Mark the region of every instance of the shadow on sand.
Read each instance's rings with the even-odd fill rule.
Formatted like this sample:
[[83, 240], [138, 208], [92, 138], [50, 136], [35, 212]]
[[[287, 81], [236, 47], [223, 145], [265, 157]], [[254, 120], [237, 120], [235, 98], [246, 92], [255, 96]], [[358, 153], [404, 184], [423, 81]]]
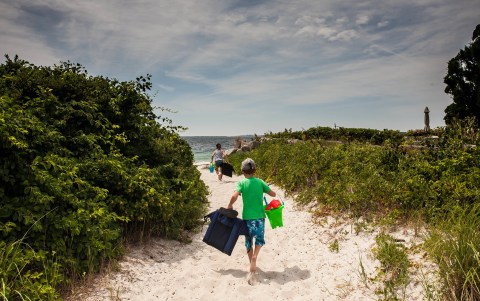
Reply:
[[[268, 284], [272, 282], [282, 285], [291, 282], [301, 281], [310, 278], [311, 274], [309, 270], [305, 269], [304, 271], [297, 266], [286, 268], [283, 272], [273, 271], [264, 271], [257, 267], [257, 281], [264, 284]], [[224, 275], [231, 275], [237, 278], [245, 278], [247, 274], [247, 270], [233, 269], [222, 269], [215, 272]]]

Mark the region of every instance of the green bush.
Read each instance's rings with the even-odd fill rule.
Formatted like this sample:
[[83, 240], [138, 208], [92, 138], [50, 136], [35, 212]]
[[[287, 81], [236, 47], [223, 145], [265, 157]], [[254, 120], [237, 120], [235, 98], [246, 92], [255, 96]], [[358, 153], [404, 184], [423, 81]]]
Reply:
[[5, 63], [0, 66], [0, 263], [5, 268], [0, 271], [2, 299], [7, 300], [54, 300], [59, 298], [62, 287], [68, 286], [72, 280], [99, 270], [105, 263], [121, 255], [124, 238], [139, 238], [149, 235], [159, 235], [184, 239], [184, 231], [195, 228], [206, 211], [208, 191], [193, 163], [193, 154], [188, 144], [176, 133], [183, 128], [172, 125], [172, 120], [155, 115], [147, 92], [151, 86], [149, 77], [139, 77], [135, 81], [123, 82], [99, 76], [89, 76], [82, 66], [66, 63], [51, 67], [38, 67], [16, 58], [12, 61], [7, 55]]

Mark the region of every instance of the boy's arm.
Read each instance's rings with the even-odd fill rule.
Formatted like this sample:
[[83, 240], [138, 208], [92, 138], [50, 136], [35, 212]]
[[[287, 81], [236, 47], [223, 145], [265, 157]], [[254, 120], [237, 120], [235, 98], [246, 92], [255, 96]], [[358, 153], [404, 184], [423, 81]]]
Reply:
[[233, 209], [233, 205], [238, 198], [238, 196], [241, 194], [237, 191], [236, 190], [233, 194], [227, 207], [227, 209]]
[[276, 193], [269, 187], [267, 183], [263, 182], [264, 190], [263, 190], [264, 192], [268, 190], [268, 192], [265, 192], [270, 196], [275, 197], [276, 195]]

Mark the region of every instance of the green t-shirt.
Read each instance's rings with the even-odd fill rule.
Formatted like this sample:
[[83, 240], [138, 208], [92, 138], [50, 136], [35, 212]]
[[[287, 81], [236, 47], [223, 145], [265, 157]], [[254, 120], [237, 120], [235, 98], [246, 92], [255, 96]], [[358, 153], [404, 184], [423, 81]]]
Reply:
[[243, 201], [243, 208], [242, 217], [244, 220], [248, 220], [265, 218], [265, 214], [263, 204], [263, 193], [268, 193], [270, 190], [269, 186], [262, 180], [258, 178], [253, 177], [249, 178], [246, 178], [238, 182], [236, 186], [236, 191], [241, 193]]

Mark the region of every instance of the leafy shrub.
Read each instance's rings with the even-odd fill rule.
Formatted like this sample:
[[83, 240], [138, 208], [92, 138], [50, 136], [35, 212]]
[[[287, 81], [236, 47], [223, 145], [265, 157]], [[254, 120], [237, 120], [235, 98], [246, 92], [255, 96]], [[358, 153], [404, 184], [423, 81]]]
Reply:
[[[193, 163], [193, 154], [187, 142], [180, 138], [177, 132], [181, 127], [173, 126], [171, 120], [154, 115], [150, 97], [145, 93], [152, 87], [148, 77], [139, 77], [135, 81], [123, 82], [98, 76], [92, 77], [78, 64], [65, 63], [51, 67], [38, 67], [16, 58], [12, 60], [7, 56], [6, 62], [0, 66], [0, 197], [0, 242], [1, 264], [9, 265], [0, 272], [4, 299], [54, 300], [59, 298], [59, 291], [73, 279], [98, 270], [109, 260], [117, 258], [122, 252], [122, 241], [128, 237], [141, 238], [148, 235], [162, 235], [182, 239], [184, 231], [195, 228], [206, 209], [208, 191]], [[39, 284], [46, 290], [43, 294]]]

